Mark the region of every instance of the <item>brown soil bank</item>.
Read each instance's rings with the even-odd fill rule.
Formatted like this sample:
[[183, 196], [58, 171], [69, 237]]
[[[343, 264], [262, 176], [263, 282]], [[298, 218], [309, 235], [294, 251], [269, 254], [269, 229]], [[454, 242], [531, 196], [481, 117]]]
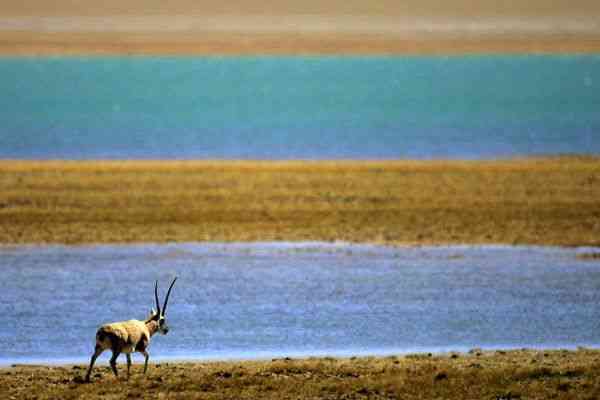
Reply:
[[216, 241], [341, 241], [399, 244], [488, 243], [600, 246], [600, 159], [591, 157], [559, 157], [500, 161], [279, 162], [189, 161], [68, 162], [64, 161], [0, 161], [0, 243], [87, 243]]
[[[338, 359], [328, 358], [301, 360], [284, 359], [265, 361], [199, 363], [164, 363], [150, 366], [148, 374], [144, 377], [141, 365], [134, 365], [130, 381], [115, 379], [108, 367], [97, 367], [91, 384], [82, 383], [85, 366], [44, 367], [40, 366], [18, 366], [0, 370], [0, 391], [6, 399], [119, 399], [131, 398], [162, 399], [382, 399], [600, 399], [600, 351], [582, 349], [577, 351], [535, 351], [531, 350], [487, 352], [473, 351], [469, 353], [439, 356], [417, 355], [402, 357]], [[124, 368], [121, 364], [120, 370], [123, 376]]]

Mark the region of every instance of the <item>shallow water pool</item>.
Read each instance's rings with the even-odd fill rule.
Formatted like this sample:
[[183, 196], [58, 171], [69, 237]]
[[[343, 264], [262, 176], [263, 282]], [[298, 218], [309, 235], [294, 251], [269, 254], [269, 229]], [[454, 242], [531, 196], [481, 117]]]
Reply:
[[600, 261], [581, 259], [576, 255], [600, 249], [492, 246], [415, 247], [397, 248], [365, 245], [310, 243], [262, 243], [254, 244], [199, 244], [0, 247], [0, 269], [3, 277], [0, 294], [0, 314], [4, 317], [0, 330], [0, 364], [28, 362], [87, 362], [93, 349], [95, 330], [101, 323], [132, 318], [143, 319], [154, 305], [153, 282], [158, 278], [162, 297], [172, 277], [179, 277], [172, 294], [167, 316], [171, 330], [167, 336], [154, 336], [150, 348], [151, 359], [229, 359], [319, 355], [353, 355], [462, 350], [474, 347], [491, 348], [539, 347], [550, 348], [600, 345]]

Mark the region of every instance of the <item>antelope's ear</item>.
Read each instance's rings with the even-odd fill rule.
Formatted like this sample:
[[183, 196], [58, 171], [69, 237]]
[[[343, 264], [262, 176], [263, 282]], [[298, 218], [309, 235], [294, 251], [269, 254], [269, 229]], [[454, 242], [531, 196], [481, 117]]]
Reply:
[[153, 308], [151, 308], [150, 314], [153, 316], [155, 316], [157, 313], [155, 309]]

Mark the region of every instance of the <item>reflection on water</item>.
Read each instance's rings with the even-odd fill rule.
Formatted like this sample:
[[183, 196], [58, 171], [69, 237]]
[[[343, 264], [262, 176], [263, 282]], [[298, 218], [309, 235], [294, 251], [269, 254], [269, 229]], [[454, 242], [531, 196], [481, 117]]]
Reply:
[[234, 358], [309, 355], [385, 354], [395, 352], [464, 350], [473, 347], [564, 347], [600, 345], [600, 261], [578, 259], [577, 254], [598, 250], [529, 247], [469, 246], [401, 248], [315, 243], [293, 244], [201, 244], [10, 247], [0, 247], [1, 290], [0, 363], [86, 361], [92, 352], [95, 330], [100, 323], [144, 317], [153, 305], [153, 283], [157, 278], [164, 289], [174, 275], [180, 276], [171, 297], [168, 319], [172, 331], [165, 337], [154, 337], [150, 350], [152, 358]]

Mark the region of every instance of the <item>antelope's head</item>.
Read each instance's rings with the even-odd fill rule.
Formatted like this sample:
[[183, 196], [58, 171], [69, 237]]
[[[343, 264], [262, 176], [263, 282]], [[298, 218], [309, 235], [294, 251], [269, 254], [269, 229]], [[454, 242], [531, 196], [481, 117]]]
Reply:
[[165, 316], [169, 298], [172, 288], [177, 280], [177, 276], [171, 283], [166, 295], [162, 308], [160, 306], [158, 292], [158, 281], [155, 282], [155, 292], [156, 310], [152, 308], [148, 321], [156, 321], [158, 325], [158, 330], [161, 334], [165, 335], [168, 333], [169, 329], [168, 325], [167, 325]]

